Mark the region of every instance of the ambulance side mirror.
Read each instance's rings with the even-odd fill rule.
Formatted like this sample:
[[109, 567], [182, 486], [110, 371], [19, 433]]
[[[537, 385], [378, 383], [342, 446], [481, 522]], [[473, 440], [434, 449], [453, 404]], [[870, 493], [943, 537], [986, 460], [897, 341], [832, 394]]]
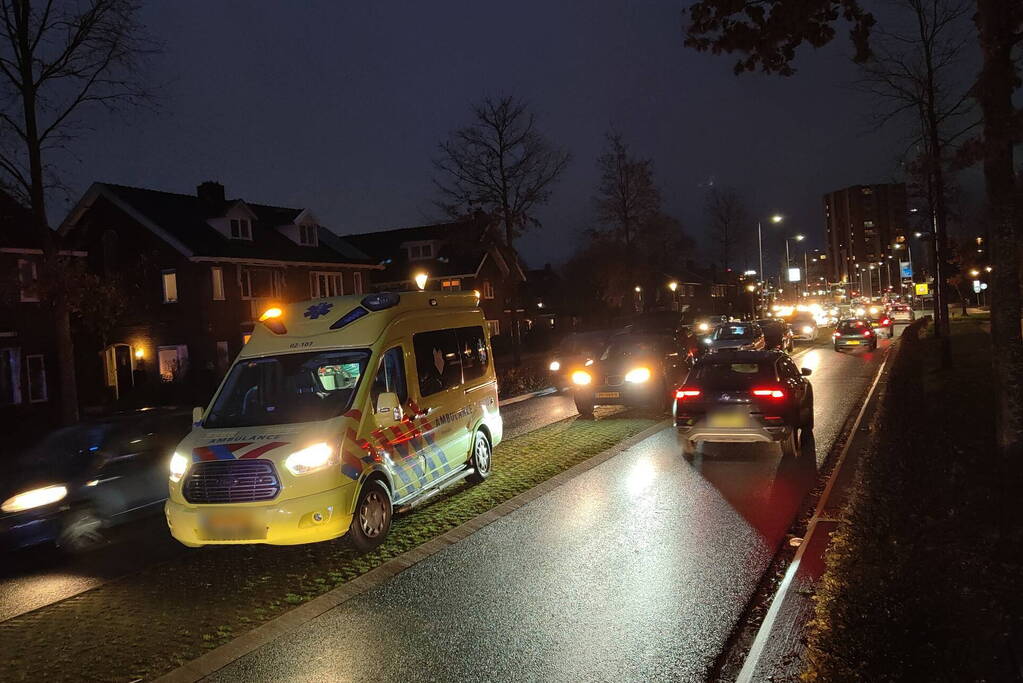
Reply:
[[192, 415], [192, 422], [194, 426], [199, 425], [202, 421], [204, 412], [204, 408], [201, 406], [197, 406], [193, 408]]
[[401, 421], [403, 417], [403, 413], [397, 393], [384, 392], [378, 396], [375, 408], [375, 422], [377, 426], [381, 428], [391, 426]]

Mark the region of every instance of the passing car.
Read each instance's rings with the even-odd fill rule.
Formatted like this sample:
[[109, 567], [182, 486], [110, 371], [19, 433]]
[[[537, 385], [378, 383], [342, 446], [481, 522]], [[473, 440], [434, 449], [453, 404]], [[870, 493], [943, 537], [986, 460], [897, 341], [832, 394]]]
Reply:
[[798, 311], [791, 316], [789, 322], [792, 327], [795, 339], [813, 341], [817, 339], [819, 331], [816, 319], [812, 313], [807, 311]]
[[897, 303], [892, 305], [889, 314], [889, 316], [893, 322], [912, 322], [914, 319], [914, 313], [912, 308], [910, 305], [903, 303]]
[[604, 349], [610, 333], [605, 330], [594, 331], [570, 334], [564, 338], [551, 358], [548, 365], [551, 381], [558, 390], [570, 386], [572, 373], [583, 368], [588, 360], [595, 359]]
[[82, 551], [103, 544], [107, 528], [140, 516], [158, 513], [167, 496], [167, 468], [175, 445], [191, 429], [191, 413], [182, 409], [156, 408], [91, 420], [56, 430], [14, 459], [0, 475], [0, 547], [11, 549], [51, 543], [73, 552]]
[[750, 322], [731, 322], [717, 326], [709, 338], [705, 339], [709, 351], [713, 353], [725, 350], [761, 350], [765, 348], [765, 335], [759, 324]]
[[675, 392], [673, 415], [682, 442], [684, 454], [692, 456], [701, 443], [779, 443], [785, 456], [797, 455], [799, 431], [812, 430], [814, 422], [814, 405], [812, 384], [805, 378], [812, 373], [808, 368], [799, 369], [788, 355], [780, 351], [724, 351], [709, 355], [698, 361], [684, 382]]
[[714, 329], [719, 325], [726, 323], [730, 321], [730, 317], [726, 315], [716, 315], [712, 316], [706, 316], [696, 319], [692, 326], [693, 331], [699, 336], [708, 336], [713, 333]]
[[586, 417], [592, 416], [596, 405], [621, 405], [643, 407], [661, 410], [668, 408], [672, 388], [678, 385], [689, 369], [686, 349], [668, 335], [622, 334], [614, 336], [598, 359], [589, 366], [574, 373], [572, 378], [575, 403], [579, 414]]
[[861, 318], [843, 320], [839, 322], [833, 335], [834, 349], [839, 352], [847, 348], [865, 348], [872, 350], [877, 350], [877, 336], [874, 332], [869, 321]]
[[890, 339], [893, 337], [893, 322], [890, 317], [882, 313], [878, 316], [870, 319], [870, 324], [872, 328], [877, 336], [884, 336]]
[[673, 311], [651, 311], [637, 315], [623, 327], [622, 332], [627, 333], [666, 335], [671, 337], [688, 351], [691, 362], [703, 351], [700, 346], [700, 338], [689, 326], [682, 323], [682, 317], [680, 313]]
[[793, 352], [794, 344], [794, 333], [789, 323], [782, 319], [766, 318], [757, 321], [763, 331], [765, 339], [765, 349], [769, 350], [776, 349], [789, 353]]

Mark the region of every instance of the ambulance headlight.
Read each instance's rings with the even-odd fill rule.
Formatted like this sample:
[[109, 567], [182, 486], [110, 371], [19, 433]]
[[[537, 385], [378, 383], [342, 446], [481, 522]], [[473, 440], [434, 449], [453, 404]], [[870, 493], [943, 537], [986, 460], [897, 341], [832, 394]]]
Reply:
[[284, 466], [294, 475], [301, 475], [330, 467], [336, 463], [334, 450], [327, 442], [319, 442], [293, 453], [285, 459]]
[[625, 381], [632, 383], [643, 383], [649, 380], [651, 376], [651, 373], [649, 369], [645, 367], [640, 367], [629, 371], [625, 376]]
[[579, 370], [573, 373], [571, 378], [573, 383], [578, 386], [585, 386], [590, 384], [592, 380], [591, 375], [587, 372]]
[[68, 491], [64, 485], [55, 485], [29, 490], [5, 500], [0, 508], [4, 513], [13, 513], [35, 508], [54, 503], [59, 501], [66, 497]]
[[557, 372], [561, 369], [561, 365], [559, 361], [555, 360], [549, 364], [549, 371], [553, 372]]
[[188, 459], [182, 454], [175, 452], [170, 460], [169, 467], [169, 477], [171, 481], [176, 483], [181, 480], [188, 468]]

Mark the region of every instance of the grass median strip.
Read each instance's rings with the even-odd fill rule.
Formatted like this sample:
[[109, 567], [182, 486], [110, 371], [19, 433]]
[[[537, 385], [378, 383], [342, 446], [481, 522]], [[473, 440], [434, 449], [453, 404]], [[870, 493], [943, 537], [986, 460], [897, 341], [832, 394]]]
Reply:
[[[396, 519], [388, 541], [375, 552], [359, 556], [342, 541], [289, 547], [255, 546], [211, 547], [188, 553], [180, 558], [0, 624], [0, 638], [6, 654], [0, 664], [0, 680], [132, 680], [155, 677], [222, 644], [295, 606], [303, 603], [361, 575], [388, 560], [418, 546], [657, 423], [654, 418], [628, 414], [593, 421], [565, 420], [508, 441], [496, 449], [494, 474], [484, 483], [475, 487], [460, 486], [426, 506]], [[131, 562], [131, 548], [124, 548], [125, 562]]]

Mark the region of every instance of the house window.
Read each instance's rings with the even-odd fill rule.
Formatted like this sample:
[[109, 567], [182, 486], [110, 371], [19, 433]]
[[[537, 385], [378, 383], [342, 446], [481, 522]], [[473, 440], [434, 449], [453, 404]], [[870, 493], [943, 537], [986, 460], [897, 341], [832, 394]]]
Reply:
[[26, 259], [19, 259], [17, 263], [20, 293], [20, 302], [39, 302], [38, 276], [37, 265], [35, 261]]
[[0, 348], [0, 405], [21, 404], [20, 380], [20, 348]]
[[318, 239], [317, 232], [318, 226], [302, 224], [298, 226], [299, 228], [299, 237], [300, 244], [308, 246], [316, 246], [318, 243]]
[[28, 383], [28, 395], [30, 403], [44, 402], [48, 400], [44, 356], [40, 354], [26, 356]]
[[711, 292], [711, 297], [723, 297], [727, 295], [727, 285], [712, 285]]
[[311, 275], [311, 294], [312, 298], [324, 298], [344, 295], [342, 273], [320, 272], [313, 272]]
[[174, 346], [162, 346], [158, 347], [158, 361], [161, 380], [165, 382], [178, 382], [183, 380], [188, 368], [188, 349], [186, 345], [176, 345]]
[[447, 291], [461, 291], [461, 279], [452, 279], [448, 280], [442, 280], [442, 290]]
[[433, 248], [432, 244], [427, 243], [425, 244], [415, 244], [408, 246], [409, 260], [420, 260], [433, 258]]
[[212, 298], [215, 300], [224, 300], [225, 298], [224, 282], [223, 277], [223, 271], [221, 267], [211, 267], [212, 287]]
[[228, 343], [227, 341], [218, 341], [216, 344], [216, 368], [219, 376], [223, 376], [225, 373], [230, 363], [230, 359]]
[[236, 239], [240, 239], [251, 240], [251, 221], [247, 219], [230, 219], [230, 228], [231, 238]]
[[864, 220], [863, 224], [865, 228], [873, 228], [874, 226], [874, 222], [870, 220]]
[[484, 281], [481, 288], [482, 298], [485, 299], [491, 300], [495, 298], [494, 287], [490, 281]]
[[252, 296], [251, 272], [247, 269], [239, 268], [239, 287], [242, 299], [250, 299]]
[[286, 284], [283, 272], [276, 270], [243, 268], [239, 267], [238, 275], [239, 283], [239, 290], [243, 299], [274, 297], [282, 297], [284, 293]]
[[500, 335], [500, 321], [496, 320], [485, 320], [488, 330], [490, 337], [495, 337]]
[[364, 291], [363, 286], [363, 274], [360, 272], [355, 272], [352, 274], [353, 280], [353, 294], [363, 294]]
[[163, 300], [164, 303], [176, 303], [178, 300], [178, 295], [176, 277], [176, 272], [173, 270], [165, 270], [162, 272]]

